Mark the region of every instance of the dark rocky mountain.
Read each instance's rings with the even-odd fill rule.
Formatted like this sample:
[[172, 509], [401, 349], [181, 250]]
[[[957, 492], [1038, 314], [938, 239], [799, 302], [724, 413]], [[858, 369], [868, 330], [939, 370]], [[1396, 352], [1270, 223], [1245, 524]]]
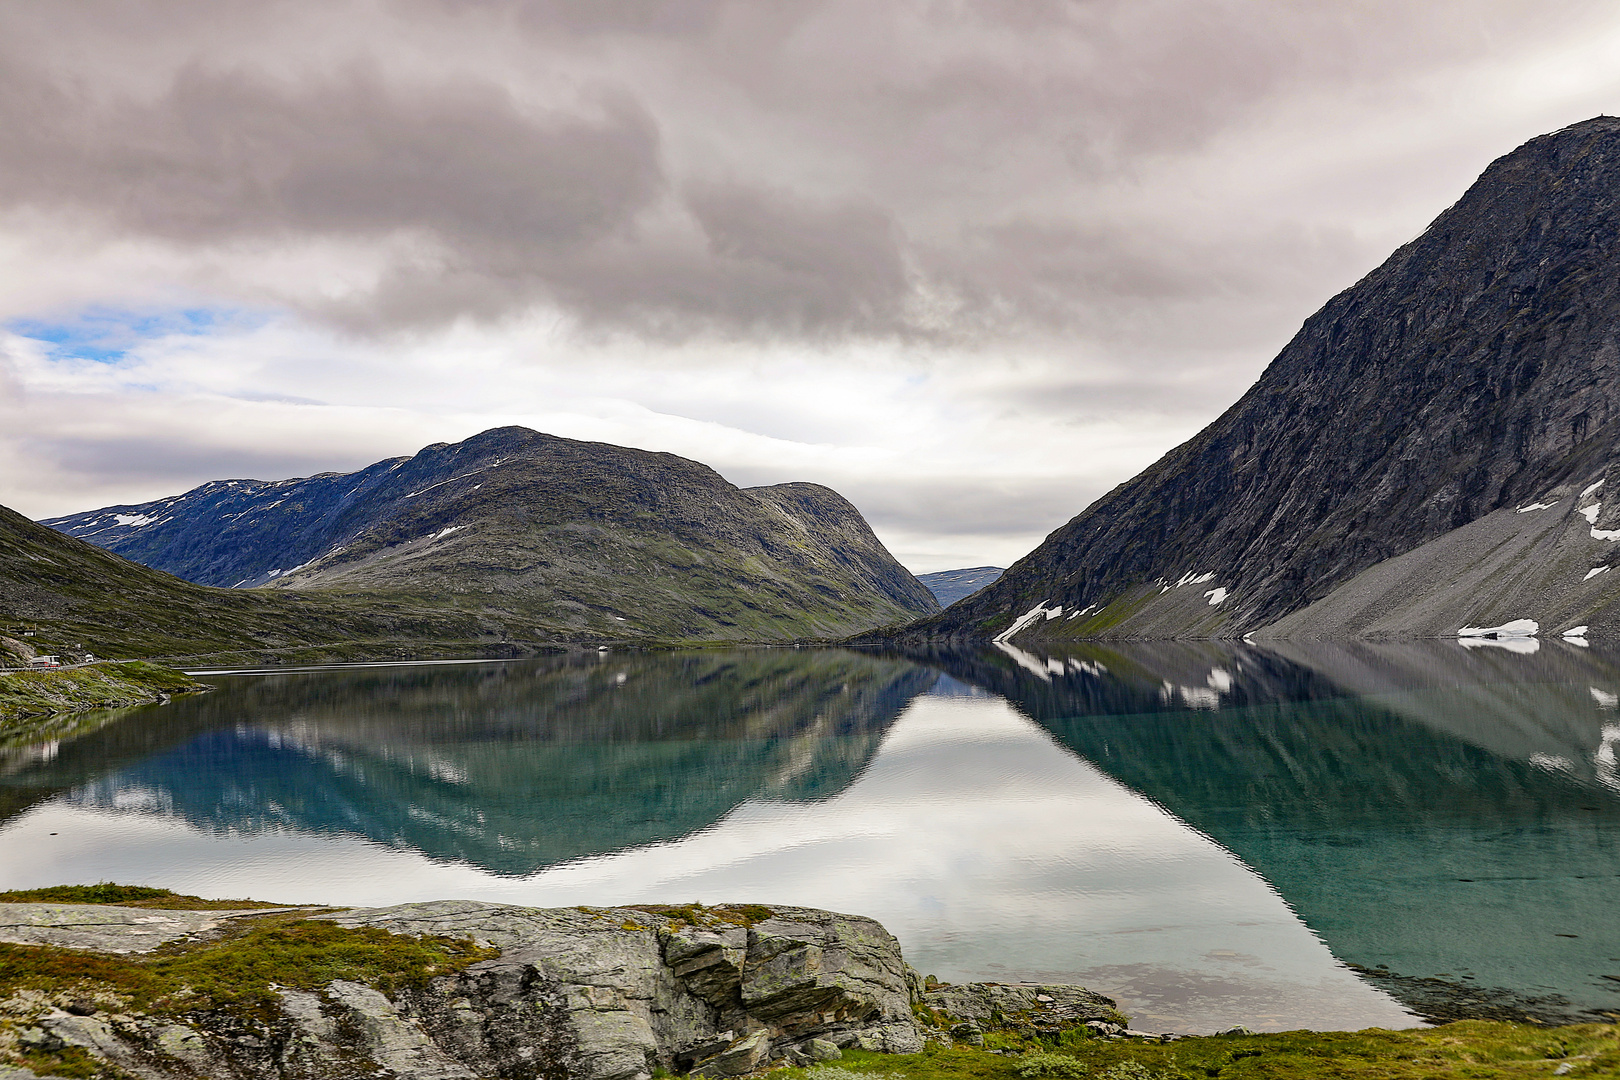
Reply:
[[167, 499], [51, 519], [46, 525], [202, 585], [392, 597], [501, 615], [520, 636], [593, 635], [620, 640], [687, 639], [775, 640], [848, 634], [938, 610], [932, 595], [890, 556], [855, 508], [831, 489], [803, 482], [739, 490], [706, 466], [676, 456], [556, 437], [509, 426], [349, 473], [280, 481], [222, 480]]
[[1620, 631], [1620, 574], [1606, 575], [1620, 531], [1620, 118], [1600, 117], [1533, 140], [1497, 161], [1426, 231], [1310, 318], [1244, 397], [1199, 434], [1084, 510], [990, 587], [906, 631], [907, 639], [997, 637], [1024, 638], [1405, 635], [1435, 635], [1529, 619], [1545, 632], [1582, 626]]
[[931, 591], [942, 607], [947, 607], [955, 602], [984, 588], [999, 578], [1005, 568], [983, 566], [979, 567], [950, 570], [918, 575], [918, 580]]

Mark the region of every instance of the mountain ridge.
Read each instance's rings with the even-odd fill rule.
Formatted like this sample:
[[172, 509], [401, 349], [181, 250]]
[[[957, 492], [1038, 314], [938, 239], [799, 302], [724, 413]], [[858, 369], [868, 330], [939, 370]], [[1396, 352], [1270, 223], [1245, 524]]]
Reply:
[[739, 489], [705, 465], [669, 454], [566, 439], [518, 427], [502, 427], [355, 470], [284, 481], [215, 480], [180, 495], [46, 520], [45, 525], [189, 580], [225, 588], [268, 586], [275, 591], [394, 596], [413, 603], [502, 612], [519, 623], [628, 640], [781, 640], [842, 635], [938, 610], [932, 595], [893, 559], [854, 507], [829, 488], [803, 482]]
[[[1251, 388], [1216, 420], [1138, 475], [1095, 501], [983, 591], [900, 632], [905, 639], [955, 638], [1218, 637], [1257, 632], [1319, 601], [1371, 568], [1491, 514], [1606, 478], [1620, 432], [1620, 343], [1620, 118], [1599, 117], [1529, 141], [1496, 161], [1428, 229], [1311, 316]], [[1599, 506], [1588, 545], [1599, 563], [1609, 557], [1599, 533], [1617, 530], [1618, 500]], [[1312, 630], [1322, 636], [1362, 632], [1356, 621], [1327, 621]], [[1576, 607], [1588, 613], [1608, 608], [1607, 582]]]

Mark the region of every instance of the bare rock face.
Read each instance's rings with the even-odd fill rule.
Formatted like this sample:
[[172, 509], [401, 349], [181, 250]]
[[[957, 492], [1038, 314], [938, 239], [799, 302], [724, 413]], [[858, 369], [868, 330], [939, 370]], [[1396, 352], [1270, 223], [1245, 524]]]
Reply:
[[873, 920], [805, 908], [531, 909], [462, 902], [441, 902], [350, 912], [331, 917], [346, 926], [375, 926], [399, 933], [464, 935], [502, 949], [501, 957], [476, 964], [454, 979], [441, 980], [400, 1011], [415, 1017], [432, 1040], [479, 1075], [635, 1080], [659, 1066], [715, 1077], [745, 1074], [774, 1059], [822, 1060], [828, 1046], [864, 1044], [892, 1052], [913, 1052], [923, 1045], [911, 1008], [911, 978], [895, 939]]
[[1096, 1022], [1112, 1022], [1120, 1016], [1113, 1000], [1080, 987], [1056, 984], [1014, 984], [977, 983], [943, 986], [925, 991], [920, 998], [920, 1004], [954, 1022], [953, 1033], [964, 1026], [974, 1032], [1004, 1027], [1060, 1028]]
[[[838, 1059], [850, 1047], [893, 1053], [919, 1052], [924, 1039], [982, 1041], [977, 1033], [999, 1027], [1058, 1028], [1117, 1017], [1111, 1001], [1076, 987], [978, 985], [928, 988], [904, 961], [897, 941], [872, 919], [798, 907], [665, 907], [540, 909], [460, 900], [311, 914], [312, 918], [403, 934], [470, 938], [500, 954], [391, 996], [363, 983], [337, 979], [316, 990], [278, 987], [279, 1010], [249, 1019], [222, 1012], [154, 1016], [116, 1012], [106, 997], [72, 1001], [26, 990], [0, 1003], [0, 1048], [77, 1049], [134, 1077], [236, 1080], [346, 1080], [358, 1076], [385, 1076], [400, 1080], [648, 1080], [657, 1067], [711, 1079], [746, 1075], [778, 1063], [806, 1065]], [[200, 921], [236, 915], [52, 904], [50, 913], [8, 911], [45, 905], [0, 905], [0, 921], [15, 928], [11, 938], [36, 944], [128, 952], [127, 935], [103, 928], [164, 926], [160, 939], [177, 943], [214, 929]], [[31, 1077], [0, 1064], [0, 1080]], [[138, 922], [155, 915], [175, 917], [171, 924]]]
[[0, 903], [0, 941], [24, 944], [47, 944], [119, 954], [147, 952], [169, 942], [199, 936], [234, 918], [250, 917], [284, 909], [257, 909], [197, 911], [125, 907], [112, 905], [48, 903]]
[[[1620, 532], [1606, 515], [1620, 512], [1612, 494], [1597, 508], [1595, 486], [1620, 459], [1620, 118], [1599, 117], [1532, 140], [1498, 160], [1422, 234], [1310, 317], [1243, 398], [1193, 438], [1086, 508], [993, 584], [902, 633], [901, 640], [1234, 637], [1266, 627], [1330, 595], [1358, 574], [1494, 513], [1589, 497], [1556, 513], [1591, 510], [1577, 536], [1585, 563], [1569, 588], [1614, 589], [1579, 576], [1613, 559]], [[1385, 632], [1347, 605], [1294, 632], [1321, 634]], [[1580, 595], [1549, 597], [1544, 623], [1582, 607]], [[1387, 632], [1420, 634], [1434, 631], [1405, 616], [1389, 620]]]

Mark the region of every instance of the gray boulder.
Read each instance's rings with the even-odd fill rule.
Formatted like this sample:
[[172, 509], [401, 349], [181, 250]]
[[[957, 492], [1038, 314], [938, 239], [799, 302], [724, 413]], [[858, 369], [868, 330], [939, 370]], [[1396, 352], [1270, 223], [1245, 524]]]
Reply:
[[[717, 1080], [754, 1073], [774, 1062], [809, 1065], [838, 1059], [848, 1047], [902, 1054], [922, 1050], [925, 1032], [913, 1008], [939, 1025], [932, 1037], [970, 1041], [999, 1026], [1063, 1026], [1118, 1017], [1110, 1000], [1075, 987], [975, 985], [927, 988], [904, 962], [897, 941], [872, 919], [798, 907], [531, 908], [460, 901], [316, 913], [310, 917], [401, 934], [468, 938], [499, 950], [499, 955], [389, 996], [373, 986], [338, 979], [316, 989], [278, 988], [279, 1008], [247, 1019], [214, 1012], [175, 1016], [108, 1011], [111, 999], [54, 999], [32, 992], [0, 1004], [0, 1042], [44, 1050], [77, 1047], [133, 1077], [255, 1080], [345, 1080], [357, 1076], [389, 1076], [401, 1080], [648, 1080], [657, 1067]], [[32, 943], [123, 951], [147, 947], [146, 938], [175, 941], [212, 932], [223, 913], [162, 912], [162, 923], [131, 911], [55, 906], [51, 911], [0, 911], [0, 933]]]
[[589, 1080], [638, 1080], [660, 1066], [710, 1076], [742, 1075], [778, 1058], [828, 1060], [838, 1046], [826, 1036], [851, 1035], [876, 1049], [908, 1053], [922, 1049], [922, 1034], [912, 1014], [909, 977], [897, 941], [872, 919], [797, 907], [532, 909], [465, 902], [439, 902], [327, 915], [342, 925], [379, 927], [398, 933], [466, 936], [501, 949], [501, 957], [482, 962], [413, 996], [409, 1004], [434, 1042], [476, 1072], [522, 1078], [561, 1075]]

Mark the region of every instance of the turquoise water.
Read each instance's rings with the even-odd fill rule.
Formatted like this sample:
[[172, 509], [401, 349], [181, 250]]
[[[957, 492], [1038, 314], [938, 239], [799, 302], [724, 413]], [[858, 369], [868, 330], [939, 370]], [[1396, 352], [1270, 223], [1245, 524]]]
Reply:
[[914, 966], [943, 978], [1074, 980], [1116, 995], [1142, 1026], [1167, 1029], [1405, 1026], [1449, 1009], [1562, 1019], [1620, 1007], [1619, 921], [1612, 914], [1620, 870], [1620, 666], [1601, 651], [1550, 643], [1533, 654], [1435, 643], [1400, 647], [1139, 647], [1042, 655], [1015, 649], [905, 659], [826, 649], [585, 656], [510, 663], [208, 676], [218, 691], [162, 707], [85, 717], [55, 736], [0, 748], [0, 888], [115, 879], [214, 895], [366, 905], [453, 896], [531, 904], [673, 901], [801, 903], [873, 915], [897, 934]]

